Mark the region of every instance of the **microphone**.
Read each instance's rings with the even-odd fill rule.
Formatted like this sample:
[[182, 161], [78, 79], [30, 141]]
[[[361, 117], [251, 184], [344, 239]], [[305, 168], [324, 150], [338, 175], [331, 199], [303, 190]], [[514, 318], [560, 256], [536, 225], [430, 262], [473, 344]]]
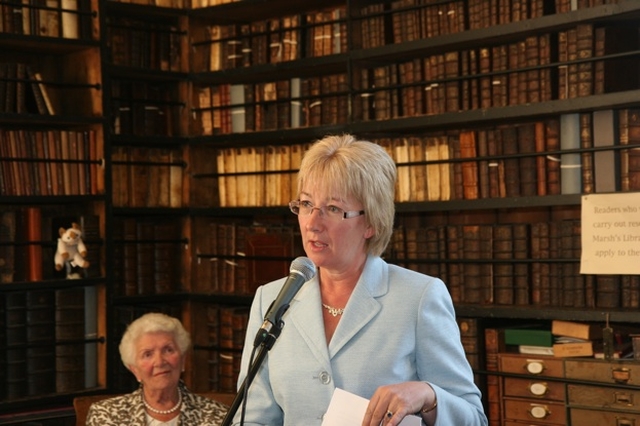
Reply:
[[290, 269], [290, 273], [287, 279], [276, 298], [272, 303], [267, 312], [263, 323], [254, 340], [254, 348], [263, 343], [272, 330], [276, 326], [275, 334], [276, 339], [280, 332], [280, 323], [282, 317], [289, 307], [290, 302], [305, 282], [313, 278], [316, 273], [316, 268], [313, 262], [306, 257], [297, 257], [291, 264]]

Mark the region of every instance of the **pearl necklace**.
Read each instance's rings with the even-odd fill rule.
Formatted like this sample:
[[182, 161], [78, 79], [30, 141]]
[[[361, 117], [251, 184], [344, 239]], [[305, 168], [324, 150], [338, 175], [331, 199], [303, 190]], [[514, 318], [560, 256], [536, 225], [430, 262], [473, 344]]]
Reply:
[[335, 317], [344, 313], [344, 308], [338, 308], [332, 307], [328, 305], [323, 303], [322, 306], [326, 309], [327, 309], [330, 314]]
[[182, 395], [180, 390], [178, 387], [178, 396], [179, 396], [177, 404], [173, 407], [167, 410], [159, 410], [154, 408], [148, 404], [144, 397], [144, 393], [142, 396], [143, 403], [146, 408], [150, 411], [157, 414], [170, 414], [176, 411], [180, 408], [182, 401]]

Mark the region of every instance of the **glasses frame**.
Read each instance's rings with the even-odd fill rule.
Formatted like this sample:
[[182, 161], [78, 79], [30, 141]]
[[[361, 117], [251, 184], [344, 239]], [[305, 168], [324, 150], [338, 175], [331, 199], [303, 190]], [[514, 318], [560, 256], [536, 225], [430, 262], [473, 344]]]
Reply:
[[[353, 211], [344, 211], [343, 209], [343, 214], [341, 220], [353, 218], [361, 216], [365, 214], [365, 210]], [[288, 203], [289, 207], [292, 213], [298, 216], [300, 215], [300, 208], [301, 200], [293, 200]], [[304, 216], [310, 216], [316, 209], [320, 211], [325, 215], [324, 209], [326, 206], [322, 207], [318, 207], [312, 206], [309, 215], [301, 215]]]

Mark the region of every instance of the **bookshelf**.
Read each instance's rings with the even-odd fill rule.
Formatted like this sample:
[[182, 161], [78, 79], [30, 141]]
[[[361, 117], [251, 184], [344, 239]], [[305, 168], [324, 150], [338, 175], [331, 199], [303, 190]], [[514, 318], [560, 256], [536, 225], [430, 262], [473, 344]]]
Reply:
[[[98, 1], [77, 2], [65, 0], [45, 3], [27, 2], [13, 4], [6, 2], [0, 6], [0, 148], [0, 214], [1, 218], [0, 245], [0, 340], [3, 351], [0, 361], [0, 421], [16, 424], [33, 420], [69, 416], [67, 408], [75, 395], [106, 390], [107, 283], [105, 229], [107, 220], [105, 212], [110, 199], [105, 171], [105, 150], [103, 121], [100, 23], [101, 15]], [[71, 229], [73, 222], [79, 226], [86, 253], [82, 253], [82, 268], [54, 258], [61, 230]], [[39, 411], [23, 418], [5, 414], [32, 410], [36, 401]]]
[[[548, 1], [490, 3], [479, 1], [420, 2], [404, 1], [306, 3], [302, 5], [285, 2], [235, 2], [197, 9], [190, 16], [193, 52], [192, 72], [194, 120], [190, 143], [219, 160], [216, 168], [197, 168], [193, 181], [217, 191], [218, 201], [209, 211], [219, 219], [245, 214], [255, 218], [287, 212], [280, 193], [272, 203], [254, 188], [283, 188], [289, 169], [296, 170], [293, 150], [304, 151], [306, 144], [327, 134], [349, 132], [385, 146], [399, 166], [396, 232], [385, 256], [389, 261], [441, 277], [450, 288], [460, 323], [464, 324], [463, 341], [488, 405], [501, 403], [490, 385], [499, 383], [487, 371], [494, 360], [488, 352], [485, 331], [507, 325], [564, 319], [604, 324], [604, 311], [616, 325], [634, 323], [640, 286], [637, 275], [609, 277], [579, 273], [580, 252], [581, 194], [640, 191], [629, 176], [633, 161], [627, 148], [638, 111], [638, 5], [631, 1], [584, 1], [572, 2]], [[262, 154], [272, 147], [285, 147], [276, 167]], [[500, 424], [500, 407], [490, 424]], [[602, 128], [609, 132], [603, 139], [598, 136]], [[272, 176], [272, 170], [282, 170], [281, 176]], [[596, 184], [606, 176], [608, 183]]]

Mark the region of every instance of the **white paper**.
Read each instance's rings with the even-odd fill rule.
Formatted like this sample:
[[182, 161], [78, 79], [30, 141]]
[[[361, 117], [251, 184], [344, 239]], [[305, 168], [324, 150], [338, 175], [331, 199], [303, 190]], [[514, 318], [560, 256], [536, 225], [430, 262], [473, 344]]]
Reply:
[[581, 257], [580, 274], [640, 274], [640, 206], [640, 192], [632, 193], [600, 194], [591, 194], [582, 196]]
[[[322, 426], [356, 426], [361, 425], [369, 402], [367, 399], [336, 387], [328, 408], [323, 419]], [[400, 426], [421, 426], [421, 418], [413, 415], [408, 415], [401, 421]]]

